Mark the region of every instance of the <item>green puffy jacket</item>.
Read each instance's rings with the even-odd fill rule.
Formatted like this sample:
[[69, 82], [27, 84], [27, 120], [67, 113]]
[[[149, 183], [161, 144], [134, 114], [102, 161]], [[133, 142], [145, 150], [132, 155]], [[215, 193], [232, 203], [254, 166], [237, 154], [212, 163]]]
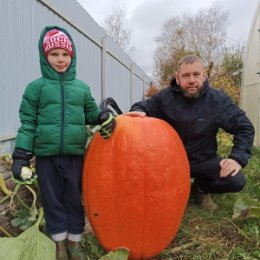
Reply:
[[[81, 155], [84, 153], [87, 137], [85, 125], [90, 124], [94, 125], [98, 124], [98, 117], [101, 111], [97, 106], [95, 101], [91, 95], [90, 89], [83, 81], [76, 79], [76, 51], [75, 46], [71, 37], [65, 29], [55, 26], [48, 26], [42, 32], [38, 44], [42, 77], [32, 82], [27, 86], [22, 99], [19, 112], [21, 123], [16, 139], [16, 148], [21, 148], [32, 152], [37, 156], [49, 156], [62, 154], [65, 155]], [[74, 48], [74, 54], [70, 66], [66, 72], [60, 74], [55, 71], [49, 64], [43, 53], [42, 45], [44, 33], [54, 28], [64, 31], [69, 36]]]

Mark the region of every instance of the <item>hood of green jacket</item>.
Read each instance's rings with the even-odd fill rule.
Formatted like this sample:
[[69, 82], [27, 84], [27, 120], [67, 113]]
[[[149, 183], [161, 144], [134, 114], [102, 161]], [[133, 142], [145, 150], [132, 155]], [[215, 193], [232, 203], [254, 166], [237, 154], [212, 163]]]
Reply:
[[[76, 50], [75, 45], [71, 36], [65, 29], [57, 26], [46, 26], [42, 31], [39, 39], [38, 46], [40, 59], [40, 63], [42, 75], [45, 79], [46, 78], [54, 80], [59, 80], [62, 75], [63, 80], [71, 80], [75, 79], [76, 75]], [[45, 34], [52, 29], [57, 29], [64, 32], [70, 39], [72, 43], [73, 47], [74, 55], [71, 61], [71, 63], [68, 69], [63, 73], [59, 73], [57, 72], [51, 67], [46, 58], [43, 51], [43, 39]]]

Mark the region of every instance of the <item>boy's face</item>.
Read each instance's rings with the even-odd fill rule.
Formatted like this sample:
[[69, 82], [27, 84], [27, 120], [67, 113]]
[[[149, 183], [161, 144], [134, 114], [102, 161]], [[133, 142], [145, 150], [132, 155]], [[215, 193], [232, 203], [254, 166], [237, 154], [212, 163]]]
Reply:
[[66, 50], [62, 49], [52, 49], [48, 54], [47, 59], [52, 68], [59, 73], [62, 73], [66, 71], [69, 66], [71, 62], [71, 58], [69, 54]]

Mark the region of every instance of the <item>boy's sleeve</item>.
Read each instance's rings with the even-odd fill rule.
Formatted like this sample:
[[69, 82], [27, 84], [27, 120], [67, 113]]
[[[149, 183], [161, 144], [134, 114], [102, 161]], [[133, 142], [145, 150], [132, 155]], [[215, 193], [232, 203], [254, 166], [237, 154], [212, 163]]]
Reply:
[[18, 133], [16, 137], [16, 143], [15, 147], [18, 148], [33, 152], [33, 148], [35, 133], [37, 126], [37, 115], [38, 107], [37, 96], [35, 92], [36, 87], [34, 89], [33, 85], [29, 84], [26, 89], [23, 95], [22, 100], [19, 111], [19, 115], [21, 124], [21, 126], [18, 131]]
[[87, 87], [87, 96], [85, 104], [85, 120], [86, 125], [95, 125], [99, 124], [98, 119], [101, 111], [98, 107], [94, 98], [92, 97], [91, 92], [88, 86]]

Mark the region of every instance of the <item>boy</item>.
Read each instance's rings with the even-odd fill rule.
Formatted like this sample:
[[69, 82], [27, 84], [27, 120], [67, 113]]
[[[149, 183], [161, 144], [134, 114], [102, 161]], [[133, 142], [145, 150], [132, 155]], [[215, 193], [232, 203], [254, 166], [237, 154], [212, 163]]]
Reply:
[[85, 125], [90, 124], [94, 125], [101, 124], [100, 134], [107, 139], [112, 133], [115, 126], [115, 120], [108, 110], [100, 111], [95, 102], [87, 85], [76, 78], [76, 50], [72, 38], [66, 30], [57, 26], [48, 26], [43, 29], [40, 37], [38, 46], [40, 55], [40, 62], [42, 77], [30, 83], [25, 90], [19, 111], [21, 123], [16, 139], [16, 145], [13, 154], [13, 164], [12, 169], [14, 177], [21, 180], [29, 179], [32, 175], [30, 171], [24, 171], [24, 167], [28, 167], [33, 154], [36, 156], [36, 168], [45, 216], [47, 232], [56, 243], [56, 259], [61, 260], [84, 260], [85, 256], [80, 244], [81, 236], [85, 223], [84, 211], [81, 200], [81, 184], [83, 160], [83, 156], [87, 139]]

